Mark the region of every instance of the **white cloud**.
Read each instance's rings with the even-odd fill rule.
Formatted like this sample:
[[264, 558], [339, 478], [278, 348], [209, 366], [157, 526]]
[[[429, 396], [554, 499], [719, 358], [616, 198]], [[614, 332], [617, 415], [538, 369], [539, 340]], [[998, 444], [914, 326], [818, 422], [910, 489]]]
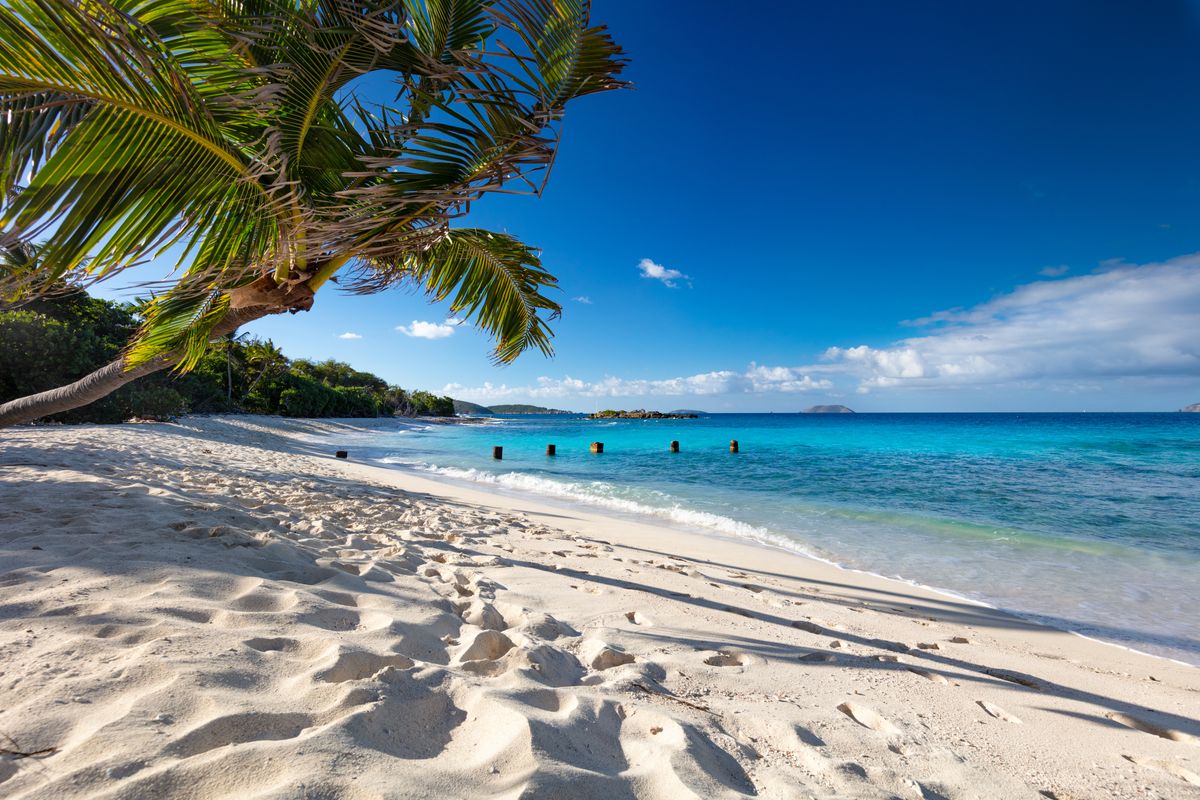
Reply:
[[344, 340], [359, 340], [363, 338], [360, 334], [352, 332], [347, 332], [340, 334], [337, 338]]
[[1015, 384], [1044, 388], [1094, 387], [1103, 382], [1124, 379], [1200, 379], [1200, 253], [1166, 262], [1141, 266], [1110, 262], [1098, 273], [1059, 280], [1033, 282], [970, 309], [938, 312], [914, 323], [931, 328], [927, 335], [904, 339], [888, 347], [829, 347], [824, 356], [833, 368], [856, 377], [860, 392], [893, 387], [942, 388]]
[[1059, 265], [1055, 266], [1047, 266], [1039, 270], [1038, 274], [1047, 277], [1059, 277], [1065, 275], [1070, 269], [1070, 267], [1066, 265]]
[[514, 397], [536, 399], [571, 397], [614, 397], [702, 396], [777, 392], [792, 393], [832, 389], [834, 384], [827, 379], [818, 379], [799, 368], [761, 366], [753, 363], [743, 372], [724, 370], [664, 379], [627, 379], [610, 376], [597, 381], [586, 381], [569, 377], [559, 378], [539, 377], [534, 385], [517, 386], [497, 385], [489, 382], [477, 387], [469, 387], [459, 384], [448, 384], [441, 392], [462, 399], [495, 400]]
[[446, 338], [453, 334], [456, 327], [462, 324], [462, 320], [448, 319], [445, 323], [441, 323], [413, 320], [411, 324], [406, 326], [397, 326], [396, 330], [401, 332], [410, 337], [428, 339], [432, 340]]
[[593, 301], [587, 296], [577, 296], [572, 299], [579, 303], [587, 305], [592, 305]]
[[668, 268], [647, 258], [642, 258], [638, 265], [642, 277], [661, 281], [666, 287], [677, 288], [677, 280], [681, 279], [690, 283], [690, 277], [678, 270]]

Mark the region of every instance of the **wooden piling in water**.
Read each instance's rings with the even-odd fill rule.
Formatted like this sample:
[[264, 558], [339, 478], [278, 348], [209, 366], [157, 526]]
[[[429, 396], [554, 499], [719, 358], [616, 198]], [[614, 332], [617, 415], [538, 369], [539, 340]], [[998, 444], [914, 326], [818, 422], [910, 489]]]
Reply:
[[739, 453], [739, 444], [737, 440], [731, 440], [729, 448], [730, 452], [731, 453], [735, 454]]
[[493, 459], [498, 460], [502, 460], [503, 456], [503, 446], [494, 446], [492, 449], [492, 455]]
[[591, 442], [590, 449], [591, 453], [598, 454], [602, 454], [604, 451], [604, 444], [601, 442]]
[[348, 458], [348, 452], [344, 450], [339, 450], [335, 452], [335, 457], [340, 459], [344, 459]]
[[546, 456], [556, 456], [556, 444], [547, 444], [546, 449]]
[[676, 440], [670, 441], [670, 449], [669, 447], [671, 453], [676, 453], [680, 452], [679, 442]]

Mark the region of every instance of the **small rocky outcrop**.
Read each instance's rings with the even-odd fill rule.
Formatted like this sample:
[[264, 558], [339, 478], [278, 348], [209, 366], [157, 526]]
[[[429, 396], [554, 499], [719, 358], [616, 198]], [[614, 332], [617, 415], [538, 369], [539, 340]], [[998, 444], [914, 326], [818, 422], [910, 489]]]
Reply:
[[606, 410], [597, 412], [588, 416], [589, 419], [691, 419], [699, 418], [697, 414], [685, 413], [667, 413], [656, 411], [649, 411], [642, 409], [635, 410]]

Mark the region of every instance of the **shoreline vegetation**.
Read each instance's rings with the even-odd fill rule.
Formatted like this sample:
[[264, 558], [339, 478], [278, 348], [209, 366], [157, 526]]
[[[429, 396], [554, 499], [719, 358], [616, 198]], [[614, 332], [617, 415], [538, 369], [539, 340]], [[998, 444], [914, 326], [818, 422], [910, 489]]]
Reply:
[[340, 437], [372, 430], [371, 421], [226, 416], [185, 418], [176, 424], [12, 428], [0, 453], [0, 642], [12, 680], [0, 683], [0, 793], [17, 800], [111, 796], [277, 796], [301, 786], [331, 797], [418, 796], [572, 798], [650, 797], [1065, 798], [1191, 797], [1196, 789], [1200, 670], [1045, 627], [919, 586], [856, 572], [746, 540], [648, 524], [525, 496], [507, 497], [413, 473], [332, 458]]
[[[448, 417], [456, 414], [451, 398], [424, 391], [409, 391], [389, 383], [380, 377], [335, 360], [290, 359], [269, 340], [232, 334], [214, 343], [191, 371], [184, 374], [159, 373], [138, 379], [97, 402], [46, 418], [54, 422], [118, 423], [132, 418], [162, 420], [190, 413], [244, 413], [313, 418], [412, 417]], [[90, 373], [118, 356], [139, 324], [136, 306], [95, 298], [77, 290], [31, 302], [16, 310], [0, 310], [0, 403], [57, 387]]]

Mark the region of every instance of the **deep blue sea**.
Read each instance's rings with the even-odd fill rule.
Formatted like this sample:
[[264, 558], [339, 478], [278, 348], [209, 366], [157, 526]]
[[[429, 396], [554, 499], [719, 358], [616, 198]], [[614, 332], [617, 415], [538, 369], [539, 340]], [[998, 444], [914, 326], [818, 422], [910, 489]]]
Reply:
[[[746, 537], [830, 560], [840, 565], [923, 584], [1117, 644], [1200, 665], [1200, 414], [724, 414], [679, 421], [591, 421], [578, 416], [505, 416], [480, 425], [396, 424], [354, 441], [357, 454], [404, 469], [426, 470], [456, 480], [634, 515], [647, 515], [700, 533]], [[604, 455], [587, 452], [591, 441], [604, 441]], [[490, 458], [493, 444], [505, 447], [502, 462]], [[557, 457], [544, 456], [546, 443], [557, 444]], [[679, 455], [667, 452], [671, 439], [682, 443]], [[731, 438], [741, 443], [738, 456], [728, 452]]]

